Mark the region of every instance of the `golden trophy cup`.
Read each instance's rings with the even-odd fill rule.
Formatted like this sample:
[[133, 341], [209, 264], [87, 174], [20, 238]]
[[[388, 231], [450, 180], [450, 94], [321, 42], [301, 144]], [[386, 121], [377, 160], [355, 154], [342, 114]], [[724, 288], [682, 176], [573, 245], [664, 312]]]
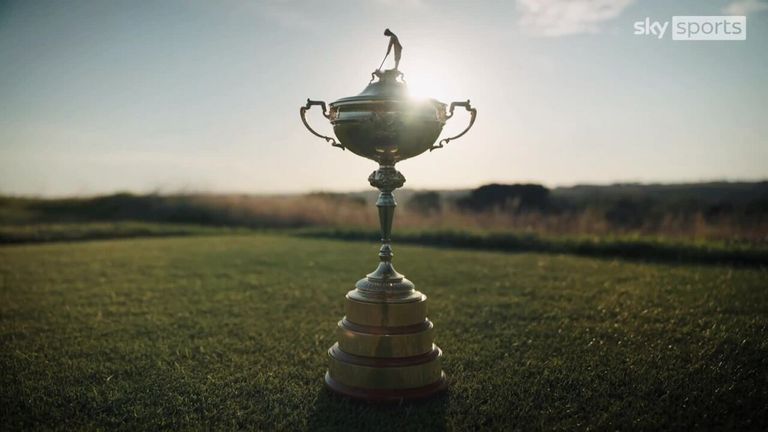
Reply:
[[[415, 289], [414, 284], [396, 271], [392, 263], [391, 231], [396, 202], [392, 192], [405, 183], [405, 178], [394, 166], [398, 162], [438, 148], [463, 135], [473, 126], [477, 113], [469, 101], [446, 104], [434, 99], [421, 100], [410, 97], [403, 73], [398, 70], [402, 47], [397, 37], [388, 28], [384, 33], [391, 38], [386, 56], [394, 49], [395, 68], [387, 70], [378, 69], [372, 73], [370, 83], [359, 95], [338, 99], [327, 107], [325, 102], [310, 100], [300, 110], [301, 119], [309, 131], [332, 145], [377, 162], [380, 166], [368, 178], [369, 183], [380, 190], [377, 203], [381, 234], [380, 261], [376, 270], [359, 280], [345, 298], [345, 315], [338, 325], [337, 332], [338, 342], [328, 350], [329, 367], [325, 377], [326, 384], [333, 391], [351, 397], [369, 400], [386, 401], [426, 397], [447, 388], [446, 377], [441, 368], [442, 351], [433, 342], [433, 324], [427, 317], [427, 297]], [[453, 115], [456, 107], [464, 107], [470, 114], [469, 125], [458, 135], [443, 139], [435, 145], [444, 125]], [[313, 106], [320, 106], [323, 114], [331, 123], [337, 139], [319, 134], [306, 121], [306, 112]]]

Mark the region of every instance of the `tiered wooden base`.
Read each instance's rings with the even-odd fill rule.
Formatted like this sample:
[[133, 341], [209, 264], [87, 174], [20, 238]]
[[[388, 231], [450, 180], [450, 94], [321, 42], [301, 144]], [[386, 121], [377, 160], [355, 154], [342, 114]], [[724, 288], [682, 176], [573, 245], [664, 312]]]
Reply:
[[441, 369], [441, 350], [433, 344], [433, 324], [427, 319], [426, 296], [417, 291], [411, 291], [406, 297], [388, 298], [372, 298], [362, 291], [356, 289], [347, 294], [345, 302], [345, 317], [338, 324], [338, 343], [329, 349], [329, 369], [324, 380], [331, 390], [351, 397], [377, 401], [391, 401], [426, 397], [444, 389], [446, 385], [446, 379]]

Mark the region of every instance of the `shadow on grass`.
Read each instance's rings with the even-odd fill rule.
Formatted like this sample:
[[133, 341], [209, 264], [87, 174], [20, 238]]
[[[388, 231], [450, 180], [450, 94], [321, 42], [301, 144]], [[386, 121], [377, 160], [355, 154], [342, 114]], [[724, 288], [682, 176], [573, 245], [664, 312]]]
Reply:
[[[439, 247], [511, 252], [527, 252], [576, 255], [592, 257], [663, 263], [721, 264], [755, 267], [768, 266], [768, 246], [764, 243], [745, 243], [678, 241], [663, 238], [610, 236], [602, 237], [548, 237], [535, 235], [504, 232], [482, 232], [455, 230], [405, 230], [397, 233], [394, 239], [397, 244], [412, 244]], [[268, 231], [257, 231], [245, 228], [153, 223], [124, 221], [120, 222], [20, 225], [0, 225], [0, 244], [14, 244], [96, 240], [147, 237], [242, 234]], [[306, 228], [294, 230], [270, 230], [274, 234], [283, 234], [303, 237], [355, 241], [376, 241], [380, 237], [377, 231], [365, 229], [319, 228]]]
[[17, 244], [83, 241], [117, 239], [203, 235], [217, 235], [247, 233], [254, 232], [245, 228], [205, 226], [195, 225], [149, 223], [129, 221], [119, 221], [117, 222], [41, 224], [25, 225], [0, 225], [0, 245], [9, 244]]
[[323, 387], [319, 390], [313, 410], [307, 421], [307, 430], [314, 431], [359, 430], [374, 431], [378, 430], [401, 431], [446, 430], [446, 412], [450, 397], [450, 391], [446, 391], [425, 400], [397, 403], [383, 404], [369, 403], [340, 396]]
[[[763, 246], [714, 243], [677, 242], [652, 238], [624, 238], [620, 237], [592, 238], [542, 237], [535, 235], [523, 235], [512, 233], [478, 233], [467, 231], [406, 231], [397, 234], [394, 239], [395, 243], [455, 248], [509, 252], [527, 252], [575, 255], [663, 263], [722, 264], [758, 267], [768, 265], [768, 250]], [[373, 230], [353, 229], [314, 228], [294, 231], [295, 235], [303, 237], [323, 238], [352, 241], [378, 241], [379, 233]]]

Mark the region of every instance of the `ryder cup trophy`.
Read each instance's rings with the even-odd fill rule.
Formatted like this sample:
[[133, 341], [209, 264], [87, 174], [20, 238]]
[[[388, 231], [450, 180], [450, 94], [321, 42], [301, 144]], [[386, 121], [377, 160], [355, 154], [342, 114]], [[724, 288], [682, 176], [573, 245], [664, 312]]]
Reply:
[[[394, 269], [392, 262], [393, 252], [390, 238], [396, 202], [392, 192], [405, 183], [405, 177], [394, 168], [397, 162], [434, 150], [463, 135], [472, 127], [477, 114], [468, 101], [451, 103], [449, 107], [435, 99], [419, 100], [409, 96], [403, 73], [398, 70], [402, 47], [396, 36], [388, 28], [384, 34], [391, 39], [384, 60], [394, 50], [395, 68], [387, 70], [378, 69], [372, 73], [371, 81], [360, 95], [338, 99], [327, 107], [325, 102], [310, 100], [300, 110], [301, 119], [309, 131], [332, 145], [377, 162], [380, 166], [368, 178], [369, 183], [380, 190], [377, 203], [381, 234], [380, 261], [376, 270], [359, 280], [345, 298], [345, 317], [338, 323], [337, 336], [339, 341], [329, 349], [329, 367], [325, 377], [326, 384], [333, 391], [356, 398], [382, 401], [425, 397], [446, 388], [446, 378], [441, 368], [441, 350], [433, 344], [433, 324], [427, 319], [426, 296], [415, 289], [415, 285]], [[452, 117], [456, 107], [464, 108], [470, 113], [469, 124], [459, 135], [435, 143], [446, 121]], [[320, 106], [323, 115], [329, 120], [338, 139], [322, 135], [311, 128], [306, 119], [306, 112], [313, 106]]]

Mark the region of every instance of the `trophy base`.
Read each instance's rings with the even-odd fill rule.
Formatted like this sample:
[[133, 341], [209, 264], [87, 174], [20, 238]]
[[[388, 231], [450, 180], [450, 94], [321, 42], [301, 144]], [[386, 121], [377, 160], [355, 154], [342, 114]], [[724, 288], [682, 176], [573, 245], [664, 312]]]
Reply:
[[[345, 317], [338, 323], [337, 332], [338, 342], [328, 350], [329, 368], [325, 378], [326, 385], [333, 391], [349, 397], [374, 401], [393, 401], [427, 397], [447, 388], [446, 378], [441, 368], [442, 351], [433, 344], [433, 324], [427, 319], [426, 296], [411, 288], [410, 292], [382, 297], [361, 290], [369, 286], [370, 281], [364, 279], [358, 282], [357, 289], [349, 292], [345, 300]], [[404, 279], [400, 283], [413, 287], [411, 283]]]

